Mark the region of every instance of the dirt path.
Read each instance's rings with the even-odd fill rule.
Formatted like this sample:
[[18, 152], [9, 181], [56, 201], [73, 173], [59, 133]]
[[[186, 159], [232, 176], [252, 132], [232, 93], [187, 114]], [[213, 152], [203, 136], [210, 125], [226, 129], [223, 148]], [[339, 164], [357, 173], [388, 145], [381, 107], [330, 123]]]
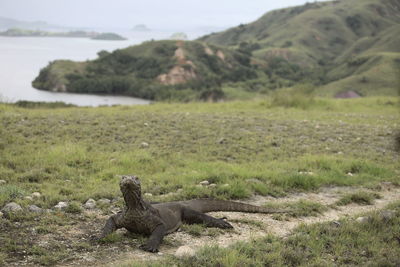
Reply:
[[[161, 253], [157, 254], [150, 254], [134, 248], [125, 253], [117, 253], [102, 261], [103, 266], [116, 266], [133, 261], [142, 260], [157, 259], [169, 254], [173, 255], [180, 246], [188, 246], [196, 250], [205, 245], [217, 245], [223, 247], [228, 246], [238, 241], [244, 241], [272, 234], [282, 237], [287, 236], [293, 229], [302, 224], [310, 224], [329, 221], [334, 221], [344, 217], [351, 216], [374, 210], [383, 208], [390, 203], [396, 201], [400, 201], [400, 188], [382, 184], [382, 189], [379, 193], [383, 198], [375, 200], [374, 204], [364, 206], [353, 204], [336, 208], [331, 208], [319, 216], [315, 217], [311, 217], [291, 218], [287, 221], [282, 221], [274, 220], [271, 215], [259, 214], [253, 214], [234, 212], [213, 212], [209, 214], [216, 217], [227, 217], [234, 227], [235, 231], [225, 231], [216, 236], [204, 236], [194, 237], [183, 231], [177, 232], [170, 235], [166, 238], [166, 242], [160, 248]], [[304, 193], [296, 194], [283, 198], [262, 197], [260, 196], [254, 197], [246, 202], [258, 205], [269, 202], [274, 202], [278, 203], [303, 200], [313, 201], [327, 206], [336, 202], [345, 193], [351, 192], [359, 190], [359, 188], [353, 188], [334, 187], [322, 189], [319, 193]], [[93, 259], [93, 262], [85, 262], [85, 265], [101, 265], [98, 261]], [[246, 223], [245, 221], [258, 222], [256, 223]], [[77, 262], [72, 262], [71, 265], [77, 264]], [[124, 259], [123, 261], [119, 260], [115, 261], [115, 259]]]

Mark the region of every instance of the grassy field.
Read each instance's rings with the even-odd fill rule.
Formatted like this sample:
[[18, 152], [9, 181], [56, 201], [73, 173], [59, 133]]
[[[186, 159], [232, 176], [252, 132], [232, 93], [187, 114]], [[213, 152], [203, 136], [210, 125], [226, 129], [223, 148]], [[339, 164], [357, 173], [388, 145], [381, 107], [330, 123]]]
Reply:
[[[202, 103], [180, 104], [155, 104], [147, 106], [125, 106], [90, 108], [48, 108], [44, 107], [22, 108], [6, 104], [0, 104], [0, 179], [7, 182], [0, 186], [0, 207], [13, 200], [25, 208], [32, 203], [42, 208], [51, 208], [60, 201], [74, 202], [69, 215], [47, 215], [40, 220], [28, 212], [10, 219], [0, 218], [0, 237], [6, 241], [6, 245], [0, 247], [0, 262], [12, 262], [23, 257], [22, 250], [28, 250], [34, 263], [52, 265], [67, 254], [69, 250], [58, 243], [53, 251], [32, 250], [33, 235], [27, 230], [35, 226], [37, 235], [46, 235], [54, 225], [66, 225], [72, 229], [78, 220], [83, 220], [78, 206], [90, 198], [97, 200], [103, 198], [114, 199], [121, 196], [118, 186], [119, 180], [118, 175], [135, 174], [142, 178], [143, 192], [152, 194], [148, 199], [161, 201], [202, 197], [211, 197], [223, 199], [244, 199], [254, 195], [283, 196], [291, 192], [314, 191], [326, 186], [361, 186], [374, 189], [383, 180], [399, 185], [399, 155], [394, 148], [394, 139], [399, 127], [398, 103], [396, 98], [385, 97], [348, 100], [315, 99], [306, 105], [296, 102], [275, 104], [268, 99], [212, 104]], [[296, 253], [306, 250], [301, 244], [304, 240], [299, 237], [282, 241], [272, 237], [262, 241], [278, 256], [280, 248], [293, 247], [288, 265], [306, 264]], [[244, 255], [246, 264], [255, 256], [266, 252], [252, 250], [258, 243], [247, 250], [240, 244], [228, 251], [213, 250], [213, 257], [234, 257], [239, 254]], [[314, 228], [302, 228], [298, 232], [310, 231], [314, 235], [319, 231], [324, 231], [327, 239], [340, 234], [321, 225]], [[42, 196], [32, 201], [24, 198], [34, 192], [40, 192]], [[350, 234], [354, 226], [344, 223], [344, 235]], [[197, 185], [205, 179], [217, 186], [203, 187]], [[23, 231], [13, 223], [30, 226]], [[384, 231], [385, 229], [367, 228], [368, 231]], [[83, 250], [91, 245], [79, 244]], [[345, 201], [356, 201], [350, 196]], [[322, 247], [322, 241], [315, 244]], [[15, 235], [21, 237], [16, 242]], [[277, 263], [287, 263], [281, 259]]]

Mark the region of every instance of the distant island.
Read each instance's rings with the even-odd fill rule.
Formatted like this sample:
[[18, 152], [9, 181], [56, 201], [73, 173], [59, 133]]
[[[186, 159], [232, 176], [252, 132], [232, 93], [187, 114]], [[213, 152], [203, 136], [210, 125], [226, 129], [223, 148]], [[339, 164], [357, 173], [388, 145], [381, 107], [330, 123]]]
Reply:
[[186, 33], [182, 32], [179, 32], [172, 34], [170, 37], [171, 40], [188, 40], [188, 37]]
[[126, 38], [114, 33], [101, 33], [90, 31], [91, 32], [83, 31], [79, 31], [57, 32], [53, 32], [38, 30], [33, 30], [16, 28], [12, 28], [2, 32], [0, 32], [0, 36], [15, 37], [56, 37], [79, 38], [89, 38], [95, 40], [126, 40]]
[[91, 39], [96, 40], [127, 40], [127, 39], [117, 34], [113, 33], [100, 33], [91, 38]]
[[0, 30], [4, 30], [13, 28], [17, 28], [34, 30], [38, 30], [38, 29], [51, 31], [62, 30], [66, 30], [70, 28], [68, 27], [57, 25], [50, 24], [44, 21], [22, 21], [10, 18], [2, 17], [0, 17]]
[[151, 31], [146, 25], [142, 24], [137, 24], [139, 25], [134, 26], [132, 30], [134, 31], [138, 31], [145, 32]]

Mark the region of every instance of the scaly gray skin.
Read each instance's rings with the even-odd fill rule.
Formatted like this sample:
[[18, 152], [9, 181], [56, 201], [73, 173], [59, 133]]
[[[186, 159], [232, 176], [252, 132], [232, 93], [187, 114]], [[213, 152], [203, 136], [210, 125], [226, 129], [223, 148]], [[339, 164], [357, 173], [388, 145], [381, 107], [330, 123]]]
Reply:
[[138, 177], [134, 176], [122, 176], [120, 186], [126, 205], [125, 209], [120, 213], [111, 216], [107, 221], [99, 238], [103, 238], [109, 234], [120, 228], [125, 228], [131, 232], [150, 236], [146, 243], [140, 247], [146, 251], [153, 252], [157, 252], [164, 236], [177, 230], [183, 223], [192, 224], [204, 224], [208, 227], [215, 227], [225, 229], [234, 227], [223, 219], [218, 219], [204, 214], [205, 212], [218, 211], [233, 211], [259, 213], [278, 213], [289, 212], [286, 210], [275, 210], [232, 201], [226, 201], [207, 199], [200, 199], [185, 201], [151, 204], [143, 200], [141, 194], [141, 186]]

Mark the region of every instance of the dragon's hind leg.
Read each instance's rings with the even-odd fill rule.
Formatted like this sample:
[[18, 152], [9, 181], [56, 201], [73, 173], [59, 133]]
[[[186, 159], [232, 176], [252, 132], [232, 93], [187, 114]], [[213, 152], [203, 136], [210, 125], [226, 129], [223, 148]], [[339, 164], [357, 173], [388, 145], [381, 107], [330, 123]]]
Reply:
[[208, 227], [215, 227], [225, 229], [232, 228], [234, 227], [223, 219], [218, 219], [200, 212], [193, 210], [189, 208], [184, 208], [182, 218], [185, 223], [192, 224], [204, 224]]

